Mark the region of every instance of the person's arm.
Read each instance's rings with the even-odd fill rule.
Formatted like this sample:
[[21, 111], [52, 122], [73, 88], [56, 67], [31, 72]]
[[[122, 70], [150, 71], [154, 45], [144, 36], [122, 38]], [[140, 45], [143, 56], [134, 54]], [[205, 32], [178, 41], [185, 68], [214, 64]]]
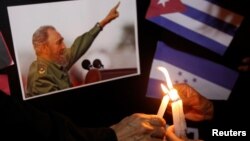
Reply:
[[82, 35], [77, 37], [71, 47], [66, 50], [67, 57], [69, 61], [69, 62], [66, 69], [68, 69], [69, 70], [74, 63], [87, 51], [95, 39], [102, 29], [102, 27], [98, 26], [98, 24], [97, 23], [94, 27], [87, 32], [83, 34]]
[[120, 4], [120, 2], [118, 2], [118, 4], [114, 7], [113, 7], [105, 18], [99, 22], [99, 23], [102, 28], [113, 20], [117, 18], [119, 16], [119, 12], [117, 10]]
[[104, 27], [105, 26], [109, 23], [115, 19], [119, 16], [117, 9], [119, 7], [120, 1], [116, 6], [111, 9], [107, 16], [95, 25], [92, 29], [80, 36], [76, 38], [76, 39], [70, 49], [67, 50], [67, 54], [69, 61], [69, 65], [68, 63], [67, 69], [70, 69], [73, 64], [87, 51], [97, 36]]
[[163, 137], [164, 137], [165, 131], [166, 123], [164, 119], [156, 115], [152, 115], [140, 113], [135, 113], [137, 114], [132, 114], [132, 115], [125, 118], [118, 123], [110, 127], [115, 131], [118, 141], [130, 141], [134, 140], [147, 141], [162, 141]]
[[54, 112], [50, 111], [42, 111], [36, 108], [24, 101], [18, 99], [18, 98], [11, 96], [7, 96], [0, 91], [0, 111], [1, 115], [0, 118], [0, 127], [1, 133], [0, 140], [13, 140], [17, 138], [20, 140], [46, 141], [50, 140], [57, 141], [117, 141], [116, 136], [114, 131], [110, 128], [83, 128], [76, 126], [70, 119], [59, 113]]

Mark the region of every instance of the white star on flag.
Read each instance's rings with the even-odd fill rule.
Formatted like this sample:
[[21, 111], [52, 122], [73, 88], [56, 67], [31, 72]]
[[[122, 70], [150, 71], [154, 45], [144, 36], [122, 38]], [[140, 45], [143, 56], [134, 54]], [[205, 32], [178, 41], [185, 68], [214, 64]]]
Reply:
[[160, 4], [164, 7], [165, 7], [165, 3], [169, 1], [170, 0], [159, 0], [158, 3], [159, 6]]
[[243, 16], [233, 11], [215, 3], [214, 0], [152, 0], [146, 16], [147, 19], [159, 25], [172, 32], [189, 40], [194, 43], [198, 44], [199, 46], [210, 50], [220, 55], [224, 55], [224, 54], [230, 45], [244, 18]]

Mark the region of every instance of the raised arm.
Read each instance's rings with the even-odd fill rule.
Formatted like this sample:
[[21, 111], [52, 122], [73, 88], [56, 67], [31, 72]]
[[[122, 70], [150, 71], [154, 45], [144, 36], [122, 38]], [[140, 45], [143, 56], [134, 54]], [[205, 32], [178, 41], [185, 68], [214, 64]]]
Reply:
[[115, 6], [110, 10], [108, 14], [104, 19], [99, 22], [99, 23], [102, 28], [107, 24], [118, 17], [119, 16], [119, 12], [117, 10], [120, 4], [120, 2], [117, 2], [119, 3], [115, 5], [117, 6]]

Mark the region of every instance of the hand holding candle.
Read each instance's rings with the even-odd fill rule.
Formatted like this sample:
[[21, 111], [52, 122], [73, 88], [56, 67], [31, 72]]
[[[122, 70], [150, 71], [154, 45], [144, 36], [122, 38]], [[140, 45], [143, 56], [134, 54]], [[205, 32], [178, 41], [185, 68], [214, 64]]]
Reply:
[[186, 125], [185, 116], [183, 110], [183, 104], [181, 99], [180, 98], [176, 89], [172, 89], [169, 94], [172, 101], [173, 101], [172, 105], [173, 121], [175, 132], [175, 133], [178, 137], [185, 138], [186, 138], [186, 130], [187, 126]]
[[183, 110], [183, 104], [181, 99], [180, 98], [176, 89], [174, 89], [168, 72], [164, 67], [159, 67], [158, 69], [162, 72], [163, 72], [165, 77], [168, 88], [168, 89], [164, 86], [166, 85], [161, 84], [162, 89], [167, 95], [164, 96], [160, 107], [158, 113], [159, 116], [163, 116], [167, 106], [169, 100], [169, 96], [172, 101], [173, 101], [172, 105], [173, 121], [174, 125], [175, 133], [178, 137], [185, 138], [186, 138], [186, 125], [185, 116]]
[[214, 109], [213, 104], [212, 102], [200, 94], [200, 93], [190, 86], [187, 84], [184, 83], [180, 84], [176, 84], [175, 83], [174, 88], [178, 90], [178, 93], [180, 97], [182, 100], [185, 112], [185, 118], [190, 120], [193, 121], [198, 121], [209, 120], [213, 118]]

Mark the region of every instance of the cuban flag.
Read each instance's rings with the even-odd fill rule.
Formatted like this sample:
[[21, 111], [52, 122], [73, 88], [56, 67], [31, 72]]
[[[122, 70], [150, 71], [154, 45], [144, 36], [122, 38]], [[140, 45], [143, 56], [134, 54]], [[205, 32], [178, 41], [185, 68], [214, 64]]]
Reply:
[[162, 42], [158, 42], [152, 65], [150, 74], [150, 78], [148, 84], [147, 96], [155, 98], [162, 98], [163, 94], [162, 95], [162, 90], [160, 86], [161, 83], [165, 83], [165, 78], [163, 74], [157, 68], [160, 66], [164, 67], [168, 70], [171, 80], [173, 84], [182, 83], [186, 83], [197, 90], [200, 94], [209, 99], [214, 100], [227, 100], [231, 92], [232, 88], [233, 88], [238, 77], [238, 72], [235, 71], [227, 67], [205, 59], [198, 57], [192, 55], [184, 52], [179, 51], [170, 47]]
[[233, 38], [243, 19], [243, 16], [233, 12], [218, 5], [212, 0], [151, 0], [151, 2], [146, 15], [146, 19], [155, 23], [193, 42], [214, 52], [220, 55], [223, 55], [233, 39]]
[[8, 76], [4, 74], [0, 74], [0, 85], [1, 83], [0, 87], [0, 91], [3, 91], [6, 95], [10, 95], [10, 90]]
[[12, 59], [9, 53], [9, 51], [4, 39], [2, 34], [0, 31], [0, 69], [2, 69], [10, 65], [14, 64]]

